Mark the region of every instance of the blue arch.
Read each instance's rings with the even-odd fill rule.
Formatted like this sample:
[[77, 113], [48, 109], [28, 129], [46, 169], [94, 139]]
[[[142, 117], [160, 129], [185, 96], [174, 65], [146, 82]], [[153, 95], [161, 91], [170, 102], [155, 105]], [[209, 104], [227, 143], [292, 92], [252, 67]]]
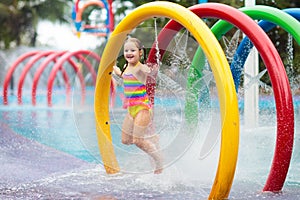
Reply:
[[[253, 47], [253, 45], [251, 41], [250, 41], [248, 37], [245, 37], [241, 42], [238, 47], [235, 53], [234, 58], [230, 66], [231, 71], [233, 76], [234, 82], [236, 89], [236, 91], [238, 91], [238, 87], [240, 83], [240, 78], [242, 73], [243, 67], [250, 52]], [[270, 22], [265, 20], [261, 20], [258, 24], [266, 33], [276, 26], [276, 24]], [[287, 8], [289, 9], [285, 9], [281, 10], [292, 16], [299, 21], [300, 21], [300, 8]]]
[[[82, 22], [81, 21], [79, 22], [74, 21], [76, 20], [76, 12], [75, 3], [74, 6], [73, 6], [71, 15], [72, 19], [74, 22], [75, 27], [77, 32], [85, 32], [94, 33], [98, 33], [98, 31], [93, 29], [94, 30], [84, 30], [86, 29], [80, 30], [82, 26]], [[105, 24], [106, 25], [106, 29], [105, 33], [108, 35], [110, 31], [109, 27], [110, 19], [111, 16], [109, 14], [109, 6], [107, 2], [108, 1], [102, 0], [98, 0], [100, 1], [104, 4], [104, 8], [105, 8], [107, 12]]]

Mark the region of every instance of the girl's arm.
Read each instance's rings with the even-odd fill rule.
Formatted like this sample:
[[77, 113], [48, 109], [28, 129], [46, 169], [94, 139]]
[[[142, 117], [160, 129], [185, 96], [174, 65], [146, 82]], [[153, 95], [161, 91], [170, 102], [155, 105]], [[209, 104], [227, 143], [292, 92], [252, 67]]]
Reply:
[[141, 70], [149, 75], [152, 75], [157, 74], [158, 70], [158, 66], [157, 64], [153, 64], [149, 63], [150, 64], [145, 65], [147, 64], [142, 65], [145, 67], [141, 68], [143, 69]]
[[115, 66], [113, 66], [113, 71], [116, 75], [120, 77], [122, 73], [119, 67]]
[[141, 70], [146, 73], [150, 74], [154, 74], [158, 72], [159, 68], [158, 70], [158, 66], [157, 64], [153, 64], [149, 63], [150, 64], [143, 64]]
[[144, 64], [142, 64], [139, 69], [135, 74], [136, 78], [143, 83], [146, 84], [147, 76], [153, 76], [157, 74], [158, 68], [157, 64], [155, 64], [150, 67], [148, 65]]
[[151, 72], [151, 70], [149, 66], [145, 64], [142, 64], [140, 70], [145, 73], [147, 73], [147, 74]]

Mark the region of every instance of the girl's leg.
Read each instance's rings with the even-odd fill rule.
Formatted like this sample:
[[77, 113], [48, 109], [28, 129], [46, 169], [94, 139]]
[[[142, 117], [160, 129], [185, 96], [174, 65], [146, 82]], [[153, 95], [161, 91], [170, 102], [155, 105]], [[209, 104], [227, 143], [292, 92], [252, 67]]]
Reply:
[[133, 144], [133, 138], [132, 133], [133, 135], [133, 129], [134, 121], [132, 117], [131, 117], [129, 113], [125, 116], [124, 122], [123, 120], [122, 131], [122, 143], [128, 145]]
[[154, 173], [158, 174], [161, 173], [163, 169], [161, 152], [157, 148], [157, 143], [154, 143], [152, 139], [149, 139], [145, 138], [151, 118], [150, 117], [150, 112], [147, 110], [141, 110], [136, 116], [135, 121], [134, 119], [133, 138], [133, 143], [142, 150], [144, 151], [154, 159], [156, 166]]
[[[157, 149], [161, 149], [160, 148], [159, 142], [160, 138], [158, 134], [156, 134], [156, 131], [154, 127], [153, 126], [152, 122], [151, 121], [149, 125], [148, 124], [149, 129], [148, 132], [147, 137], [144, 138], [147, 140], [151, 140], [149, 141], [155, 144]], [[152, 121], [152, 119], [150, 120]]]

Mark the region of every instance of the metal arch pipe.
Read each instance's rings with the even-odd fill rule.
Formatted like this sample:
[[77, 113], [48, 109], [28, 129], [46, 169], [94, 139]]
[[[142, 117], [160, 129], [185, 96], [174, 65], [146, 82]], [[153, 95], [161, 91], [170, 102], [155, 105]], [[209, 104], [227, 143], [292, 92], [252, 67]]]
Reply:
[[[70, 58], [67, 59], [67, 60], [74, 70], [79, 79], [81, 85], [82, 93], [82, 102], [84, 102], [85, 92], [85, 85], [84, 78], [82, 74], [77, 65], [77, 63]], [[63, 66], [60, 66], [57, 71], [56, 70], [55, 76], [53, 80], [53, 82], [56, 76], [58, 71], [62, 71], [63, 78], [65, 82], [66, 86], [66, 103], [69, 104], [71, 104], [70, 103], [71, 85], [69, 80], [68, 75], [66, 71]], [[49, 92], [49, 88], [47, 87], [47, 99], [48, 100], [49, 94], [50, 92], [52, 95], [52, 90]], [[52, 100], [50, 104], [49, 105], [48, 101], [47, 101], [48, 107], [52, 106]], [[55, 68], [55, 64], [52, 69], [53, 70], [54, 66]], [[49, 78], [48, 81], [49, 83]], [[52, 86], [53, 88], [53, 83]], [[46, 85], [48, 86], [50, 85]]]

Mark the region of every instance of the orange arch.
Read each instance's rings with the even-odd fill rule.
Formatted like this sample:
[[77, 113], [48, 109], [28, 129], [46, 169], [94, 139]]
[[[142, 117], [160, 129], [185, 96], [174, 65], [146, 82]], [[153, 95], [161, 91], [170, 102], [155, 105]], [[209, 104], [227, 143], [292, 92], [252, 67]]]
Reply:
[[87, 2], [82, 6], [84, 7], [79, 8], [78, 6], [78, 12], [76, 16], [76, 22], [81, 22], [82, 20], [82, 15], [85, 9], [90, 6], [94, 5], [98, 6], [102, 8], [104, 8], [104, 6], [103, 2], [99, 1], [89, 1], [91, 2]]

